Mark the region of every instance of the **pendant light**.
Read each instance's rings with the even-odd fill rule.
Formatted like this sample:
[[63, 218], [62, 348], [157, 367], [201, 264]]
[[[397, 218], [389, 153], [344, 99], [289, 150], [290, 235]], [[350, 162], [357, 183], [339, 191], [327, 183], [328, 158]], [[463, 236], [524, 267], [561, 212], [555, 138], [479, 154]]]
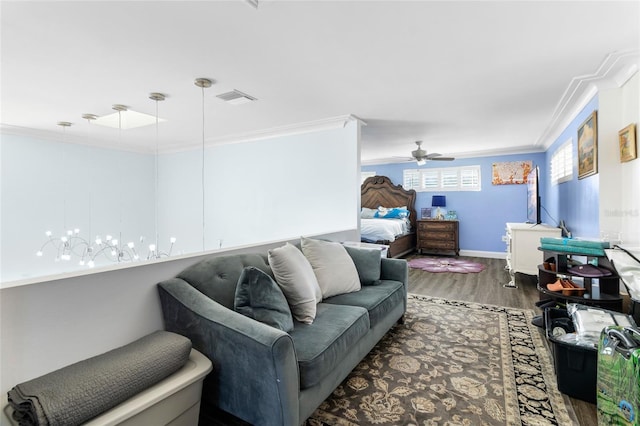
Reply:
[[205, 251], [205, 232], [206, 228], [205, 223], [205, 100], [204, 89], [211, 87], [213, 83], [212, 80], [205, 78], [197, 78], [194, 83], [196, 86], [201, 88], [202, 96], [202, 139], [201, 154], [202, 158], [201, 171], [202, 205], [202, 250]]
[[[95, 243], [98, 248], [93, 258], [103, 254], [110, 260], [114, 262], [123, 262], [139, 260], [139, 256], [135, 248], [135, 244], [131, 241], [126, 244], [122, 243], [122, 214], [123, 210], [122, 191], [123, 184], [122, 179], [123, 174], [121, 170], [118, 174], [121, 180], [118, 184], [120, 189], [119, 196], [119, 227], [118, 238], [113, 238], [112, 234], [107, 234], [104, 240], [98, 235], [95, 240]], [[118, 112], [118, 134], [119, 144], [122, 145], [122, 113], [127, 111], [128, 109], [125, 105], [115, 104], [111, 108]]]
[[157, 259], [163, 257], [168, 257], [171, 255], [172, 249], [176, 241], [176, 237], [171, 237], [169, 250], [166, 252], [161, 251], [159, 247], [159, 221], [158, 219], [159, 205], [158, 201], [159, 197], [159, 123], [158, 102], [166, 100], [166, 95], [157, 92], [153, 92], [148, 97], [155, 102], [156, 106], [155, 117], [156, 134], [155, 147], [155, 231], [155, 237], [153, 242], [148, 246], [149, 252], [146, 259]]
[[[86, 265], [92, 269], [95, 265], [94, 257], [95, 255], [94, 245], [87, 242], [79, 263], [82, 266]], [[91, 238], [92, 232], [92, 226], [91, 226], [93, 214], [93, 200], [92, 185], [89, 181], [89, 207], [88, 230], [89, 239]], [[87, 113], [82, 115], [82, 118], [87, 121], [87, 150], [91, 150], [90, 137], [90, 132], [91, 122], [99, 117], [94, 114]], [[92, 175], [90, 171], [87, 174], [90, 178]], [[92, 156], [88, 155], [89, 159]]]
[[[87, 250], [88, 244], [80, 235], [80, 228], [67, 228], [67, 200], [68, 184], [67, 179], [64, 179], [63, 188], [64, 193], [62, 198], [63, 216], [63, 227], [64, 233], [59, 237], [55, 237], [52, 231], [48, 230], [45, 233], [47, 239], [36, 253], [36, 256], [43, 257], [45, 251], [48, 245], [54, 247], [56, 254], [55, 261], [70, 261], [74, 255], [79, 257]], [[67, 128], [71, 127], [72, 123], [65, 121], [61, 121], [56, 124], [62, 128], [63, 135], [62, 140], [66, 144], [66, 132]]]

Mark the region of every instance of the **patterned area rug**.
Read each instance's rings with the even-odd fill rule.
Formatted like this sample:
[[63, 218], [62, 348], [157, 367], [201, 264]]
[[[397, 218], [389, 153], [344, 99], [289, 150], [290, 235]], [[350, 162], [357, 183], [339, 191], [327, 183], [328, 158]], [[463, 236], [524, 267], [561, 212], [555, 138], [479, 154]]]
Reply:
[[409, 260], [408, 263], [409, 267], [436, 273], [443, 272], [466, 273], [477, 273], [482, 271], [485, 269], [485, 265], [462, 259], [441, 258], [425, 257], [420, 257]]
[[337, 425], [560, 425], [578, 424], [573, 409], [557, 388], [551, 357], [543, 342], [539, 329], [529, 324], [534, 311], [516, 309], [411, 295], [404, 325], [396, 325], [306, 422], [306, 426]]

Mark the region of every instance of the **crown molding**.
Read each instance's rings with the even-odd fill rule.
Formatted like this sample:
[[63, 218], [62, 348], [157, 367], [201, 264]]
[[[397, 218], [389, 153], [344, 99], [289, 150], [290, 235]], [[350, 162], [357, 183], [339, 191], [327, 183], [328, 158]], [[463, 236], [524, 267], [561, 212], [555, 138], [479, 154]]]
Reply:
[[638, 71], [640, 60], [640, 50], [633, 49], [608, 54], [598, 68], [595, 73], [576, 77], [572, 79], [569, 85], [561, 97], [553, 113], [549, 124], [534, 145], [542, 150], [548, 149], [558, 138], [561, 134], [599, 91], [621, 87]]
[[95, 138], [88, 139], [86, 134], [77, 134], [68, 133], [63, 136], [60, 132], [56, 132], [49, 130], [36, 129], [0, 123], [0, 137], [3, 135], [11, 135], [36, 139], [46, 141], [79, 145], [141, 154], [155, 154], [155, 147], [147, 147], [131, 144], [115, 146], [106, 142], [103, 139]]
[[[35, 138], [43, 140], [60, 142], [61, 138], [61, 133], [48, 130], [43, 130], [0, 123], [0, 131], [2, 134], [9, 135], [22, 136]], [[79, 138], [76, 136], [68, 133], [64, 138], [70, 141]]]
[[[234, 143], [239, 143], [276, 137], [287, 136], [344, 127], [349, 123], [354, 121], [362, 125], [367, 125], [365, 121], [354, 115], [351, 114], [282, 126], [274, 128], [215, 138], [205, 138], [205, 147], [209, 146]], [[17, 126], [0, 123], [0, 133], [10, 135], [29, 137], [48, 141], [61, 142], [61, 133]], [[132, 145], [118, 147], [102, 145], [98, 140], [88, 142], [86, 136], [67, 134], [64, 139], [66, 143], [72, 143], [146, 154], [155, 154], [155, 148], [151, 148]], [[186, 143], [178, 143], [165, 145], [159, 150], [163, 153], [170, 153], [187, 151], [203, 147], [201, 141]]]
[[[364, 120], [352, 114], [293, 124], [267, 129], [232, 135], [214, 138], [205, 138], [204, 145], [208, 146], [241, 143], [258, 140], [294, 135], [338, 128], [344, 128], [349, 123], [354, 121], [362, 125], [368, 124]], [[202, 141], [195, 142], [167, 145], [162, 149], [162, 153], [167, 153], [187, 151], [202, 147]]]

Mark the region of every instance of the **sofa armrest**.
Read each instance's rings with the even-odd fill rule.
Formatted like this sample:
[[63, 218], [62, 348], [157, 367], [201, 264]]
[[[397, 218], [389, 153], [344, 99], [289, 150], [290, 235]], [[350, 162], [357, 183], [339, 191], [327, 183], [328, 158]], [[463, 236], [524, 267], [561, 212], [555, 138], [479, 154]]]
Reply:
[[405, 294], [404, 303], [404, 309], [406, 312], [408, 295], [408, 264], [406, 260], [402, 259], [386, 258], [381, 258], [381, 280], [393, 280], [402, 282]]
[[172, 278], [158, 284], [166, 330], [190, 337], [194, 348], [206, 355], [213, 363], [213, 371], [205, 381], [203, 393], [203, 404], [212, 404], [252, 424], [297, 425], [299, 415], [299, 377], [297, 360], [292, 339], [287, 333], [244, 316], [219, 304], [194, 288], [182, 279]]
[[408, 265], [406, 260], [402, 259], [386, 258], [381, 258], [381, 279], [386, 280], [394, 280], [402, 282], [408, 288]]

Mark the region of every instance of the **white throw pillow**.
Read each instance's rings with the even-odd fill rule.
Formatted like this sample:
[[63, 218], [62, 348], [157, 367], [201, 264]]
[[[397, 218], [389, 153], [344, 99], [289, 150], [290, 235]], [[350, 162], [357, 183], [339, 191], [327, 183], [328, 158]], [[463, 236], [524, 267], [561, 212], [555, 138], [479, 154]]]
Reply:
[[316, 314], [316, 304], [322, 300], [322, 294], [315, 275], [309, 262], [300, 250], [288, 242], [284, 246], [270, 250], [268, 253], [268, 260], [276, 281], [282, 290], [290, 306], [293, 317], [300, 322], [311, 324], [315, 318]]
[[329, 242], [301, 237], [301, 244], [302, 251], [312, 267], [321, 290], [323, 298], [327, 298], [336, 295], [358, 291], [362, 288], [357, 270], [353, 261], [342, 244], [334, 242]]

